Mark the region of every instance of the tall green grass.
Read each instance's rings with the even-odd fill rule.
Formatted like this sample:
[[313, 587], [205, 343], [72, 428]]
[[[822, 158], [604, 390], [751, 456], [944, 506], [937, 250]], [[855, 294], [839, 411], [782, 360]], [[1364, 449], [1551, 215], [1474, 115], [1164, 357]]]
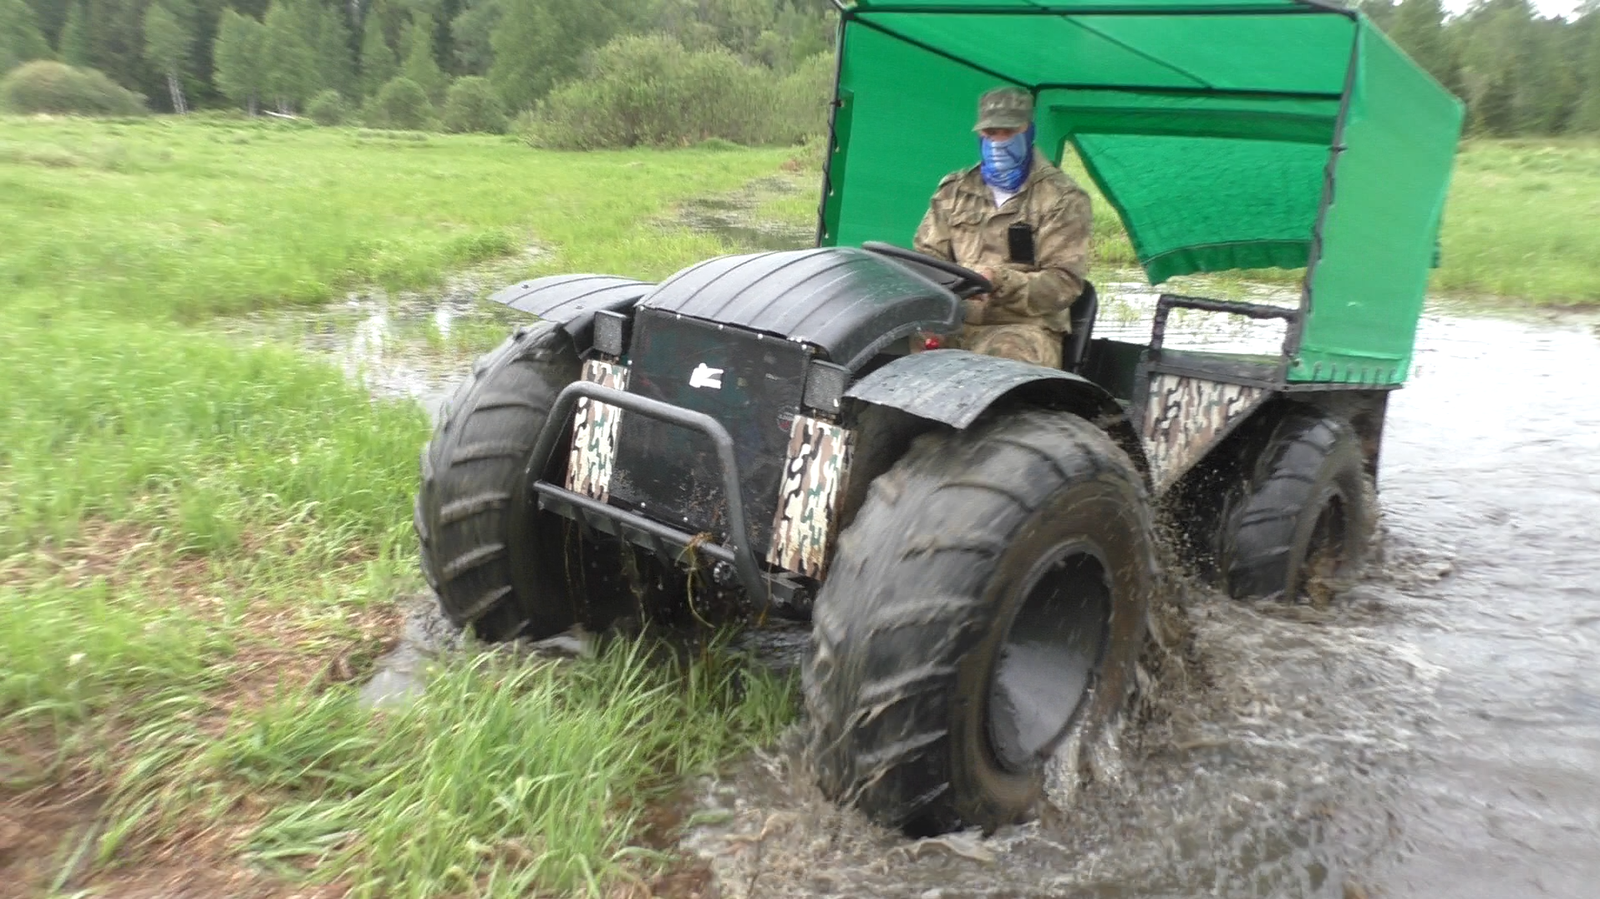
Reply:
[[598, 271], [657, 276], [728, 247], [711, 236], [657, 229], [648, 223], [686, 196], [727, 189], [773, 169], [786, 156], [782, 150], [571, 153], [536, 152], [508, 137], [371, 133], [233, 121], [193, 123], [161, 118], [110, 126], [88, 121], [40, 121], [0, 117], [0, 233], [8, 235], [0, 254], [0, 282], [11, 293], [47, 290], [52, 301], [155, 318], [191, 319], [295, 303], [320, 303], [341, 291], [374, 283], [392, 289], [429, 285], [453, 268], [535, 246], [546, 252], [533, 270]]
[[1434, 278], [1434, 287], [1445, 292], [1537, 304], [1600, 305], [1600, 193], [1600, 141], [1492, 141], [1478, 140], [1465, 143], [1458, 160], [1442, 232], [1442, 263]]
[[351, 682], [380, 650], [396, 597], [420, 589], [408, 511], [427, 420], [413, 404], [374, 400], [327, 362], [207, 320], [251, 309], [329, 301], [356, 287], [426, 287], [457, 268], [493, 259], [509, 279], [543, 271], [600, 270], [652, 278], [729, 247], [714, 237], [660, 225], [676, 202], [736, 188], [787, 158], [781, 151], [575, 154], [536, 153], [509, 139], [382, 134], [231, 121], [91, 122], [0, 118], [0, 624], [0, 794], [70, 776], [106, 799], [93, 870], [139, 865], [149, 847], [245, 824], [221, 863], [269, 868], [288, 878], [349, 882], [363, 895], [525, 895], [528, 891], [600, 893], [658, 861], [632, 843], [638, 817], [686, 772], [707, 770], [790, 719], [791, 687], [709, 655], [689, 663], [649, 663], [650, 644], [629, 644], [573, 667], [530, 666], [467, 653], [441, 663], [415, 708], [374, 714], [358, 704]]

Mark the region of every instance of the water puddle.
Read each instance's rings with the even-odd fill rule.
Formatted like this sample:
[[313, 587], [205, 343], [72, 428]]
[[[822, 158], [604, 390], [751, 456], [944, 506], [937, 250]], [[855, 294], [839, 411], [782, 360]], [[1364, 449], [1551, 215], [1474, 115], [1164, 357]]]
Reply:
[[392, 296], [380, 291], [350, 294], [345, 300], [312, 309], [279, 310], [231, 319], [219, 325], [224, 332], [251, 339], [296, 345], [330, 359], [352, 380], [364, 385], [377, 397], [415, 399], [433, 418], [458, 382], [465, 376], [473, 359], [498, 345], [518, 325], [528, 322], [528, 316], [484, 299], [503, 282], [457, 277], [434, 295], [408, 293]]
[[814, 246], [816, 236], [814, 222], [808, 219], [804, 224], [778, 218], [763, 211], [763, 207], [776, 202], [803, 202], [816, 196], [815, 178], [775, 175], [753, 181], [740, 190], [729, 194], [690, 200], [678, 209], [674, 218], [664, 224], [718, 236], [737, 252], [802, 249]]

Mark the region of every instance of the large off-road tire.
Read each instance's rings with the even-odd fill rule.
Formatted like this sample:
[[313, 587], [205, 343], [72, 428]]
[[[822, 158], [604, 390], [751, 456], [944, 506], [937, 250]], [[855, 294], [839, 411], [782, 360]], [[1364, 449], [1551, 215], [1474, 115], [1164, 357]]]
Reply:
[[905, 457], [876, 481], [856, 518], [842, 536], [828, 577], [815, 602], [814, 652], [803, 668], [805, 699], [811, 722], [811, 755], [821, 789], [835, 801], [855, 805], [877, 821], [918, 836], [973, 825], [991, 828], [1029, 818], [1042, 796], [1045, 760], [1069, 731], [1080, 726], [1090, 739], [1120, 716], [1133, 689], [1156, 572], [1150, 513], [1140, 477], [1126, 454], [1092, 424], [1068, 414], [1030, 411], [1003, 416], [965, 432], [942, 432], [919, 437]]
[[1229, 593], [1236, 598], [1261, 598], [1325, 602], [1334, 590], [1361, 571], [1374, 526], [1373, 492], [1368, 485], [1359, 438], [1346, 422], [1308, 409], [1289, 412], [1275, 427], [1242, 486], [1242, 492], [1226, 512], [1218, 555]]
[[459, 626], [471, 625], [481, 639], [503, 640], [525, 629], [533, 636], [547, 636], [569, 628], [579, 619], [563, 563], [563, 521], [528, 501], [529, 455], [559, 390], [579, 377], [580, 363], [566, 333], [553, 326], [542, 324], [521, 328], [502, 345], [476, 362], [471, 374], [446, 404], [434, 435], [421, 455], [421, 485], [415, 501], [414, 524], [420, 542], [422, 569], [447, 618]]

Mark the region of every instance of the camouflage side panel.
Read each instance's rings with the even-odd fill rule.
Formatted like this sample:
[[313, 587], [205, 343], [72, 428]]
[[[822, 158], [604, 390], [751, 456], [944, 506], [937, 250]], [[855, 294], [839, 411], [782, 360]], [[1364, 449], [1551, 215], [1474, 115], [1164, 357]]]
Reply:
[[842, 482], [848, 471], [853, 439], [852, 432], [827, 422], [797, 414], [792, 423], [783, 479], [781, 483], [767, 560], [772, 565], [807, 576], [820, 578], [823, 574], [829, 540], [834, 528], [837, 500]]
[[1142, 434], [1158, 492], [1170, 486], [1208, 451], [1229, 429], [1257, 406], [1269, 393], [1264, 389], [1171, 374], [1158, 374], [1152, 379]]
[[[622, 410], [608, 404], [580, 398], [577, 403], [574, 419], [574, 427], [565, 488], [607, 502], [615, 457], [616, 441]], [[626, 390], [630, 370], [623, 365], [590, 359], [583, 366], [583, 380], [619, 390]]]

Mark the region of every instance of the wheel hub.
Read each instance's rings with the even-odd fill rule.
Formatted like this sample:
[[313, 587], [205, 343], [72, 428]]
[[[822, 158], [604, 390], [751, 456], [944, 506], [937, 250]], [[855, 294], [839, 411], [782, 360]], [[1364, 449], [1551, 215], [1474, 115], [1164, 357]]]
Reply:
[[1045, 557], [1025, 582], [1025, 598], [1005, 637], [991, 679], [988, 700], [988, 726], [991, 746], [1000, 765], [1013, 770], [1027, 769], [1061, 735], [1083, 701], [1098, 668], [1109, 634], [1111, 591], [1104, 566], [1097, 554], [1082, 546], [1064, 546]]

